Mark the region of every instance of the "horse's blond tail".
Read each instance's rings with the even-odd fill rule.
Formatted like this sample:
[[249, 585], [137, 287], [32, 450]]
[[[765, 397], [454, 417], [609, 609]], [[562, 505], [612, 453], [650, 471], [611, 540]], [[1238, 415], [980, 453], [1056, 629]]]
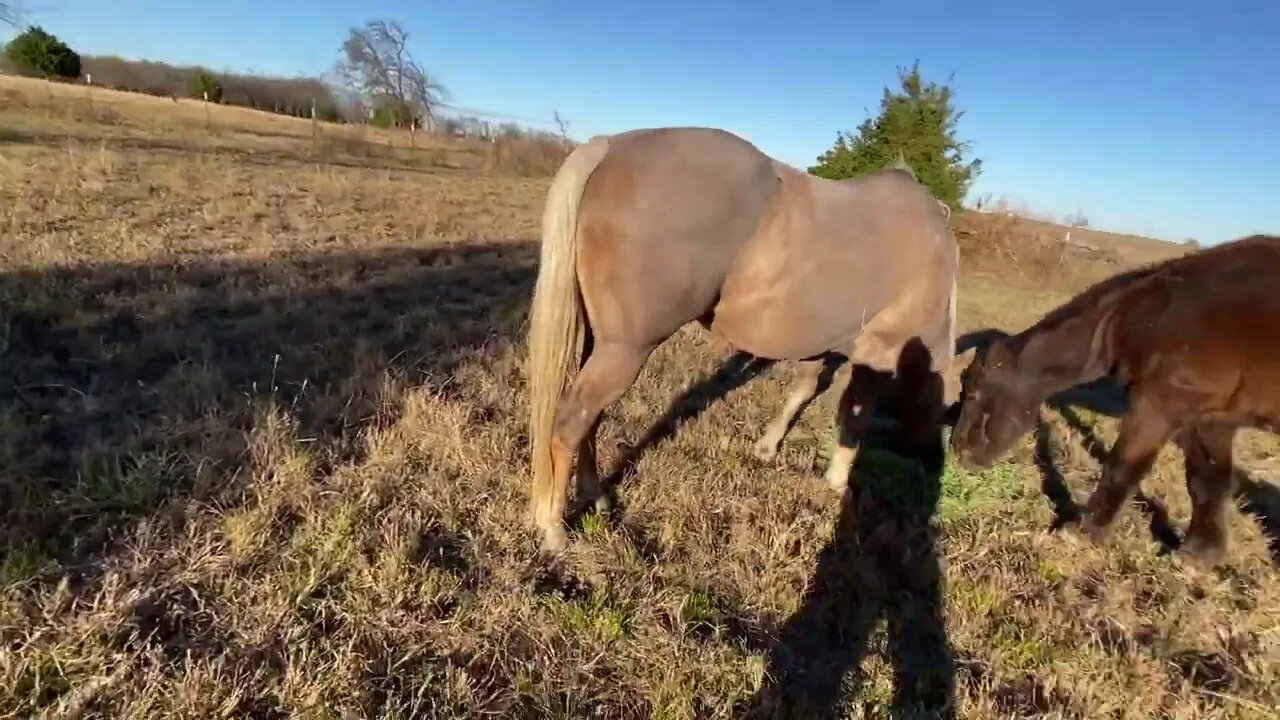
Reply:
[[584, 313], [576, 270], [577, 242], [577, 222], [580, 200], [589, 177], [608, 151], [609, 143], [606, 136], [597, 136], [574, 150], [560, 167], [549, 189], [543, 212], [540, 265], [531, 308], [526, 371], [529, 387], [529, 434], [531, 445], [532, 482], [531, 509], [535, 522], [544, 528], [561, 520], [554, 517], [554, 486], [551, 442], [557, 405], [569, 374], [577, 369], [584, 332]]

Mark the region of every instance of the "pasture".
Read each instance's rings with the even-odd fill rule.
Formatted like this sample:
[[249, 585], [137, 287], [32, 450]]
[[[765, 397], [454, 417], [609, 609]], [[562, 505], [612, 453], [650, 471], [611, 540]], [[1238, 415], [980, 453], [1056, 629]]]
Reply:
[[[1102, 548], [1049, 531], [1090, 491], [1116, 423], [1099, 403], [1044, 410], [1041, 428], [994, 469], [968, 474], [951, 460], [937, 477], [874, 448], [861, 453], [846, 506], [823, 483], [837, 389], [807, 409], [771, 465], [754, 459], [751, 446], [784, 400], [791, 369], [733, 355], [693, 324], [660, 348], [600, 427], [601, 470], [621, 478], [616, 521], [588, 516], [557, 563], [543, 560], [526, 512], [529, 486], [522, 348], [548, 164], [543, 149], [513, 147], [496, 160], [484, 144], [335, 127], [229, 108], [0, 77], [0, 715], [18, 717], [505, 717], [710, 718], [764, 715], [780, 697], [812, 716], [933, 717], [950, 703], [957, 717], [1267, 718], [1280, 703], [1280, 442], [1257, 431], [1237, 439], [1243, 479], [1227, 562], [1211, 573], [1191, 573], [1165, 550], [1184, 532], [1190, 510], [1179, 453], [1169, 446]], [[1096, 278], [1185, 248], [1087, 230], [1088, 253], [1053, 241], [1064, 229], [964, 212], [951, 220], [962, 245], [961, 330], [1019, 329]]]

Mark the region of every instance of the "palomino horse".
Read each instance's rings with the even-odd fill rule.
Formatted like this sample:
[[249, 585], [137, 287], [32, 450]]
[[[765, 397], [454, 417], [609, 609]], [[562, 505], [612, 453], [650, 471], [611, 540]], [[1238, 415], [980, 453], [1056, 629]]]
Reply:
[[1122, 504], [1139, 486], [1163, 446], [1172, 438], [1184, 452], [1187, 489], [1194, 505], [1183, 553], [1194, 563], [1207, 567], [1220, 562], [1227, 548], [1226, 501], [1233, 489], [1232, 442], [1240, 426], [1280, 431], [1280, 251], [1280, 236], [1250, 236], [1111, 277], [1089, 288], [1020, 333], [995, 342], [963, 375], [964, 398], [950, 444], [963, 465], [971, 467], [990, 465], [1035, 425], [1037, 407], [1047, 398], [1071, 387], [1110, 376], [1128, 387], [1129, 404], [1097, 488], [1089, 498], [1080, 530], [1095, 542], [1103, 541]]
[[[719, 129], [662, 127], [597, 137], [576, 148], [562, 164], [549, 190], [543, 217], [541, 262], [531, 310], [528, 367], [533, 480], [531, 510], [546, 550], [559, 552], [567, 543], [564, 522], [572, 460], [578, 454], [578, 491], [602, 511], [608, 504], [596, 468], [595, 439], [600, 414], [631, 386], [652, 350], [693, 319], [736, 348], [767, 359], [800, 361], [803, 368], [779, 416], [769, 424], [756, 455], [771, 457], [796, 414], [816, 394], [823, 361], [834, 353], [880, 373], [893, 373], [903, 349], [914, 341], [942, 381], [944, 403], [959, 395], [959, 363], [953, 363], [958, 252], [947, 226], [947, 212], [910, 173], [891, 168], [846, 181], [821, 180], [770, 158], [744, 139]], [[835, 490], [844, 490], [856, 451], [856, 436], [869, 418], [879, 383], [859, 383], [854, 372], [841, 397], [837, 419], [841, 436], [825, 476]], [[920, 407], [918, 382], [915, 393], [899, 405]]]

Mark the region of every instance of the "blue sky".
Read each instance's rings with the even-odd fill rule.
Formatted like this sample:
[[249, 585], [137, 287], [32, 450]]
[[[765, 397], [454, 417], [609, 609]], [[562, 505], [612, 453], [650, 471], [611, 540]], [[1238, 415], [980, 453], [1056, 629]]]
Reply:
[[347, 29], [371, 18], [397, 19], [411, 32], [411, 50], [450, 88], [453, 104], [529, 119], [549, 119], [554, 109], [569, 119], [574, 138], [637, 127], [680, 124], [718, 126], [740, 133], [774, 156], [803, 167], [876, 108], [884, 86], [896, 83], [895, 68], [918, 59], [927, 78], [945, 80], [952, 72], [961, 110], [960, 132], [986, 166], [970, 197], [992, 194], [1054, 216], [1081, 210], [1097, 228], [1214, 243], [1254, 232], [1280, 232], [1280, 61], [1280, 3], [1275, 0], [1077, 0], [1059, 2], [1015, 0], [839, 0], [772, 2], [705, 0], [685, 6], [678, 1], [492, 0], [481, 3], [396, 0], [339, 3], [328, 0], [229, 0], [183, 3], [170, 0], [21, 0], [30, 18], [80, 50], [275, 74], [317, 73], [331, 68]]

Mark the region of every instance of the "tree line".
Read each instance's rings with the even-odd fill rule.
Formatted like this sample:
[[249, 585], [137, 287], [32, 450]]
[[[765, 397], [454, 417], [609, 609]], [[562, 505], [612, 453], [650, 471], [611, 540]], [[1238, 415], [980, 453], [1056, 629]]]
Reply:
[[92, 85], [163, 97], [187, 97], [299, 117], [310, 117], [313, 101], [319, 120], [334, 121], [348, 119], [332, 89], [319, 79], [303, 77], [277, 78], [216, 71], [196, 66], [176, 66], [161, 62], [127, 59], [110, 56], [84, 56], [81, 61], [81, 75], [91, 79]]
[[83, 81], [102, 87], [163, 97], [207, 99], [211, 101], [289, 115], [309, 117], [314, 106], [319, 119], [336, 121], [345, 119], [342, 104], [331, 86], [316, 77], [270, 77], [219, 71], [197, 66], [181, 66], [156, 61], [127, 59], [115, 56], [80, 55], [60, 39], [39, 26], [30, 26], [12, 39], [4, 48], [5, 69], [13, 73], [44, 78], [54, 81]]
[[[439, 108], [448, 91], [414, 57], [408, 46], [409, 33], [395, 21], [375, 20], [353, 28], [339, 48], [339, 58], [330, 72], [318, 77], [271, 77], [112, 56], [81, 55], [56, 36], [37, 25], [26, 27], [6, 45], [0, 56], [0, 70], [55, 81], [86, 82], [96, 86], [163, 97], [199, 99], [293, 116], [310, 117], [313, 109], [318, 119], [335, 122], [364, 122], [383, 127], [409, 127], [461, 134], [483, 134], [548, 141], [568, 139], [543, 131], [531, 131], [509, 122], [497, 127], [468, 116], [441, 116]], [[0, 1], [0, 19], [13, 19], [8, 5]]]

